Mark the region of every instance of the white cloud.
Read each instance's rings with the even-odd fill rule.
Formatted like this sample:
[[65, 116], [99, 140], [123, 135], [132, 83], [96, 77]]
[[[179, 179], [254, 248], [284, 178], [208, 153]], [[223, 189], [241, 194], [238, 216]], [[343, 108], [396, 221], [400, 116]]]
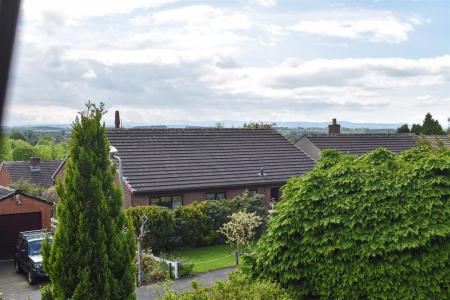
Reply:
[[374, 42], [388, 42], [397, 43], [406, 41], [408, 38], [408, 34], [423, 23], [422, 19], [417, 16], [413, 16], [406, 21], [402, 21], [395, 17], [392, 13], [386, 12], [368, 16], [364, 14], [357, 15], [357, 11], [355, 11], [353, 16], [349, 15], [336, 19], [331, 18], [327, 19], [322, 19], [302, 20], [295, 24], [287, 27], [289, 30], [306, 34], [349, 39], [362, 39]]
[[[171, 123], [226, 119], [287, 121], [328, 119], [332, 116], [355, 121], [410, 121], [409, 116], [420, 116], [429, 110], [442, 121], [449, 108], [450, 64], [448, 55], [436, 57], [421, 53], [426, 59], [376, 58], [377, 50], [382, 49], [384, 57], [390, 54], [381, 43], [369, 44], [370, 50], [360, 53], [354, 48], [369, 46], [364, 41], [405, 42], [413, 30], [428, 22], [417, 15], [401, 18], [389, 12], [352, 10], [332, 11], [323, 10], [283, 12], [282, 2], [245, 0], [246, 6], [220, 5], [214, 3], [190, 5], [185, 2], [159, 1], [99, 1], [94, 3], [67, 1], [55, 2], [44, 0], [42, 6], [28, 0], [24, 8], [26, 17], [20, 29], [17, 68], [13, 75], [12, 103], [9, 109], [9, 122], [35, 123], [40, 122], [69, 123], [87, 100], [105, 101], [110, 111], [119, 108], [127, 122], [156, 123]], [[397, 50], [407, 47], [408, 43], [386, 46]], [[279, 5], [271, 12], [261, 5]], [[405, 56], [417, 57], [417, 53], [405, 51]], [[319, 59], [318, 57], [336, 57], [339, 59]], [[335, 37], [341, 38], [339, 50]], [[317, 39], [310, 35], [318, 35], [325, 38]], [[302, 36], [294, 31], [308, 33]], [[347, 56], [364, 58], [343, 58]]]
[[44, 13], [51, 12], [60, 14], [68, 18], [77, 20], [90, 17], [129, 13], [132, 10], [140, 8], [148, 8], [157, 7], [166, 4], [175, 2], [177, 0], [94, 0], [62, 0], [25, 0], [23, 3], [23, 10], [24, 14], [27, 19], [36, 20], [41, 18]]
[[263, 6], [267, 6], [268, 7], [276, 5], [277, 1], [275, 0], [256, 0], [257, 3]]
[[95, 72], [91, 69], [88, 70], [88, 71], [84, 73], [81, 77], [84, 79], [93, 79], [97, 78], [97, 76]]

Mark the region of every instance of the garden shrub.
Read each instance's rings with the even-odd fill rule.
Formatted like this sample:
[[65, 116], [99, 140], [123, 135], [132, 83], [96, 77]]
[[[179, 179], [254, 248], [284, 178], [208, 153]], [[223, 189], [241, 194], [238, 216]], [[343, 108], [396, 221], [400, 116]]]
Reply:
[[149, 283], [153, 283], [159, 281], [163, 281], [171, 278], [171, 271], [169, 266], [164, 262], [158, 261], [152, 258], [150, 254], [146, 252], [142, 252], [141, 259], [141, 265], [143, 274], [143, 278], [145, 282]]
[[173, 211], [165, 207], [157, 206], [137, 206], [135, 207], [131, 207], [126, 210], [126, 214], [131, 217], [137, 236], [140, 226], [139, 216], [143, 215], [147, 215], [147, 222], [145, 228], [147, 232], [142, 242], [143, 249], [151, 249], [153, 253], [159, 254], [160, 252], [169, 250], [175, 234], [175, 215]]
[[179, 272], [180, 277], [185, 277], [193, 275], [194, 263], [187, 261], [182, 261]]
[[192, 247], [199, 246], [205, 246], [211, 244], [217, 236], [208, 220], [205, 210], [206, 202], [194, 202], [193, 204], [178, 207], [175, 212], [176, 220], [176, 230], [177, 234], [180, 238], [180, 241], [183, 246], [188, 246]]
[[268, 231], [245, 260], [244, 271], [253, 277], [277, 281], [301, 298], [352, 299], [450, 299], [450, 150], [436, 151], [423, 147], [397, 155], [382, 148], [359, 157], [341, 154], [336, 151], [323, 151], [323, 157], [312, 172], [301, 177], [292, 179], [283, 187], [283, 200], [278, 203], [269, 223]]
[[193, 280], [192, 284], [193, 290], [186, 291], [182, 293], [179, 293], [175, 291], [166, 290], [166, 292], [162, 299], [167, 300], [210, 300], [236, 299], [257, 300], [287, 300], [292, 299], [289, 294], [278, 285], [267, 281], [259, 280], [250, 280], [238, 271], [229, 273], [227, 280], [223, 280], [216, 281], [211, 287], [206, 287]]
[[257, 236], [259, 236], [260, 232], [264, 229], [267, 218], [267, 213], [264, 207], [263, 196], [259, 194], [251, 196], [249, 195], [248, 191], [243, 191], [245, 192], [232, 199], [220, 200], [207, 200], [204, 209], [208, 219], [208, 223], [213, 227], [215, 234], [215, 243], [224, 243], [224, 237], [219, 232], [220, 228], [229, 221], [229, 217], [234, 213], [242, 211], [245, 211], [249, 213], [254, 213], [262, 218], [263, 224], [257, 232]]

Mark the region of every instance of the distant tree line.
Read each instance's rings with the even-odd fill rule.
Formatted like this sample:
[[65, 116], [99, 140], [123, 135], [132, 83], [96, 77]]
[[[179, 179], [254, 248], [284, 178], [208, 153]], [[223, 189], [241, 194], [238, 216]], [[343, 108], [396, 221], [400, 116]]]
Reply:
[[37, 156], [44, 160], [57, 160], [62, 159], [66, 156], [68, 149], [68, 144], [64, 141], [56, 142], [52, 137], [46, 136], [42, 137], [33, 144], [22, 134], [18, 132], [15, 132], [10, 135], [0, 134], [0, 161], [11, 160], [17, 161], [22, 160], [28, 160], [33, 156]]
[[438, 121], [438, 120], [433, 119], [432, 115], [429, 113], [427, 113], [424, 120], [422, 124], [412, 124], [411, 128], [406, 124], [401, 125], [397, 130], [397, 133], [409, 133], [429, 135], [442, 135], [446, 134], [442, 127]]

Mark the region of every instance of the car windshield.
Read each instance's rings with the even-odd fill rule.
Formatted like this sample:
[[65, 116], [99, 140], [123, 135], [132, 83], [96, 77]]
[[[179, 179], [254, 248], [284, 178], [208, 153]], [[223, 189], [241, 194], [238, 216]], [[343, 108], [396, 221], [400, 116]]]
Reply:
[[[40, 253], [40, 251], [43, 240], [36, 240], [28, 242], [28, 255], [39, 255]], [[50, 243], [51, 245], [52, 240], [53, 239], [49, 239]]]

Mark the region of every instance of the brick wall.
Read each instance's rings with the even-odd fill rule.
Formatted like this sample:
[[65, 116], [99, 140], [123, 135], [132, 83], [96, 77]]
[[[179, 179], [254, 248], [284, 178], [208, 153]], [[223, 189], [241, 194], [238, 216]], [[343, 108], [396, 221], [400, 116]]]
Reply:
[[[274, 188], [278, 186], [264, 186], [262, 187], [246, 187], [227, 189], [213, 190], [199, 191], [179, 192], [165, 193], [165, 195], [178, 195], [182, 194], [183, 201], [183, 205], [187, 205], [192, 203], [196, 201], [198, 202], [206, 200], [206, 192], [226, 192], [226, 199], [231, 199], [241, 194], [246, 190], [257, 190], [258, 193], [264, 196], [264, 207], [269, 210], [269, 206], [271, 199], [271, 188]], [[124, 187], [124, 205], [126, 209], [129, 205], [134, 206], [149, 205], [149, 201], [150, 195], [132, 195], [128, 188]]]
[[0, 170], [0, 185], [7, 186], [9, 186], [12, 182], [12, 181], [10, 177], [6, 166], [4, 164]]
[[44, 229], [50, 230], [51, 224], [51, 205], [39, 200], [34, 199], [24, 195], [19, 194], [20, 206], [16, 202], [16, 195], [13, 195], [5, 199], [0, 201], [0, 214], [13, 214], [26, 213], [41, 212], [42, 220], [42, 225]]

